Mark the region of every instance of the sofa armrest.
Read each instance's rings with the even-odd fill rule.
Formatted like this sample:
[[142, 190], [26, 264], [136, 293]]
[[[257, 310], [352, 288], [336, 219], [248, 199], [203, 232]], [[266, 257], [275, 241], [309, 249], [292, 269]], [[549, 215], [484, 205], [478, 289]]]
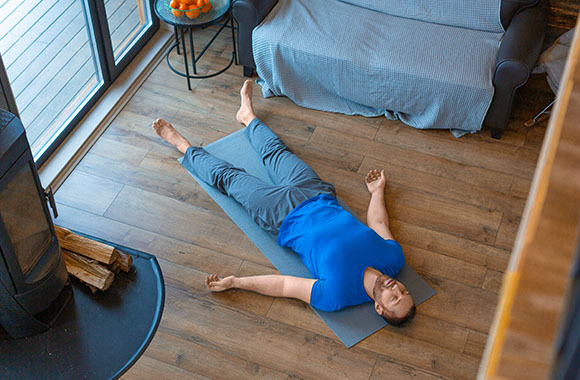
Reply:
[[248, 68], [255, 68], [252, 50], [252, 31], [267, 15], [279, 0], [234, 0], [232, 6], [232, 14], [238, 25], [238, 50], [239, 60], [241, 64]]
[[[547, 20], [547, 13], [545, 7], [541, 5], [537, 5], [522, 10], [515, 15], [507, 29], [499, 49], [496, 61], [496, 72], [512, 64], [522, 65], [529, 74], [534, 67], [541, 51], [546, 32]], [[527, 80], [527, 76], [523, 79], [523, 83]]]
[[520, 10], [513, 18], [504, 36], [499, 49], [496, 61], [493, 82], [495, 90], [492, 102], [483, 124], [493, 129], [491, 133], [506, 129], [516, 89], [526, 83], [541, 51], [546, 31], [547, 19], [547, 11], [545, 6], [540, 4]]

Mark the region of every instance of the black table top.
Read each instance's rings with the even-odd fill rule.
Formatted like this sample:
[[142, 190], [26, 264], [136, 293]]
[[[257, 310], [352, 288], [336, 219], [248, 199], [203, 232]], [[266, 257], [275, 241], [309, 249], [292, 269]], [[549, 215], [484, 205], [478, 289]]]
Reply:
[[118, 378], [132, 366], [148, 346], [154, 335], [161, 319], [165, 294], [163, 277], [157, 261], [154, 256], [141, 252], [111, 244], [133, 256], [133, 268], [129, 273], [119, 272], [110, 288], [103, 292], [92, 293], [87, 286], [72, 277], [73, 297], [53, 326], [48, 330], [35, 336], [21, 339], [11, 339], [6, 336], [0, 336], [0, 379], [101, 379]]
[[177, 17], [173, 15], [170, 5], [170, 0], [155, 0], [155, 4], [154, 6], [155, 12], [159, 18], [170, 25], [182, 27], [202, 27], [211, 24], [224, 16], [230, 8], [231, 4], [231, 0], [210, 0], [212, 4], [212, 9], [206, 13], [201, 13], [198, 18], [192, 19], [184, 15], [180, 17]]

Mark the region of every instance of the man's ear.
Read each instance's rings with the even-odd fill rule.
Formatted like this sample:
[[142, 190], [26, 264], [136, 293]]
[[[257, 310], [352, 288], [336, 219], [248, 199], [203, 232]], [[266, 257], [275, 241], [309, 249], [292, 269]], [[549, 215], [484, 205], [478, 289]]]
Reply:
[[382, 307], [379, 303], [375, 301], [375, 304], [374, 304], [376, 312], [380, 315], [382, 316], [383, 309]]

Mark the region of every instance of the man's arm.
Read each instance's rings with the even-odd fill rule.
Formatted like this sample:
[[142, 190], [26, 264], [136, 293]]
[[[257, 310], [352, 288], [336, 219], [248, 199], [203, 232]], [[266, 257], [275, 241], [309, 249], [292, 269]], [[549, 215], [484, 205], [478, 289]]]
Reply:
[[244, 289], [269, 296], [295, 298], [310, 304], [310, 296], [313, 284], [317, 281], [313, 279], [281, 275], [268, 275], [241, 277], [230, 276], [220, 279], [215, 273], [206, 277], [206, 285], [210, 291], [218, 292], [234, 288]]
[[389, 240], [387, 239], [395, 240], [389, 228], [389, 219], [385, 203], [384, 192], [386, 181], [384, 170], [379, 173], [378, 170], [372, 170], [368, 173], [365, 181], [369, 192], [371, 196], [367, 213], [367, 225], [372, 229], [380, 236], [384, 239]]

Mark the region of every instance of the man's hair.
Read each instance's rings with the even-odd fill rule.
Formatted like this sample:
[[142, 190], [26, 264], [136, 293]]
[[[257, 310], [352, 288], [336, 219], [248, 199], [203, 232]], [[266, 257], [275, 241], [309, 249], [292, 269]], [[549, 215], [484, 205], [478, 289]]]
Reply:
[[406, 323], [410, 321], [415, 317], [416, 313], [416, 306], [414, 303], [405, 317], [399, 318], [394, 318], [386, 316], [386, 312], [383, 312], [382, 316], [389, 325], [399, 327], [403, 327]]

